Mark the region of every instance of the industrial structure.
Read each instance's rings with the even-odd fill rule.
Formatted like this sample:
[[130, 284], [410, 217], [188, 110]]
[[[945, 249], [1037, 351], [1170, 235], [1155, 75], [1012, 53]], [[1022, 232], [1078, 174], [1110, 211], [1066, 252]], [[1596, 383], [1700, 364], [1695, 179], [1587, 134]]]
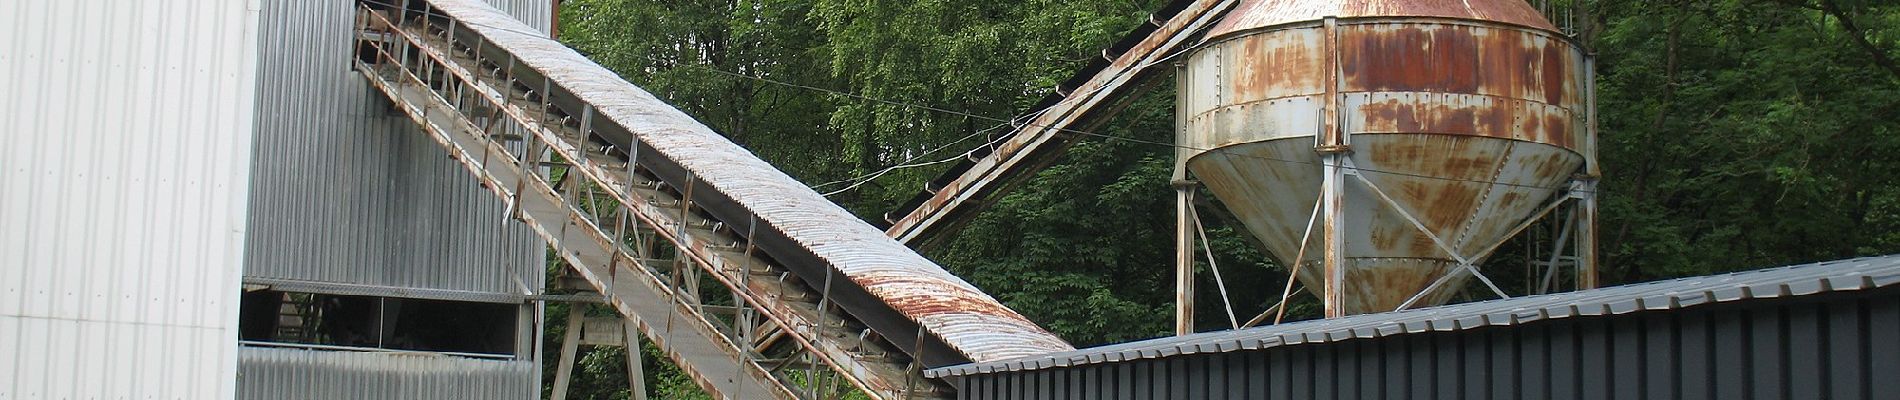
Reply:
[[992, 363], [966, 365], [929, 371], [930, 376], [954, 381], [964, 399], [1798, 399], [1887, 399], [1900, 394], [1889, 382], [1900, 354], [1900, 256], [1885, 256], [1421, 309], [1319, 320], [1134, 342]]
[[[1900, 258], [1885, 257], [1596, 289], [1594, 65], [1570, 33], [1522, 0], [1179, 0], [1165, 7], [1038, 106], [1046, 110], [937, 180], [879, 227], [865, 222], [679, 111], [552, 39], [556, 3], [543, 0], [217, 0], [164, 5], [116, 1], [94, 27], [59, 23], [92, 16], [98, 6], [45, 1], [0, 4], [20, 29], [0, 41], [0, 74], [45, 79], [0, 81], [10, 132], [72, 132], [67, 135], [27, 135], [0, 158], [0, 224], [9, 256], [0, 266], [0, 391], [0, 398], [536, 398], [543, 364], [559, 363], [553, 397], [563, 398], [582, 331], [616, 338], [591, 344], [653, 345], [715, 398], [1294, 398], [1652, 398], [1891, 398], [1879, 378], [1899, 363]], [[933, 243], [1170, 73], [1177, 89], [1177, 337], [1079, 350], [913, 250]], [[1328, 319], [1261, 326], [1278, 307], [1225, 331], [1198, 333], [1193, 314], [1203, 187], [1294, 278], [1323, 301]], [[1510, 298], [1477, 267], [1500, 244], [1539, 222], [1556, 227], [1530, 292], [1579, 291]], [[546, 302], [574, 303], [558, 357], [541, 347]], [[1503, 299], [1439, 307], [1473, 280]], [[620, 318], [581, 324], [587, 304], [610, 306]], [[549, 256], [570, 267], [549, 272]]]
[[[258, 48], [255, 116], [239, 331], [238, 398], [282, 398], [293, 393], [310, 398], [362, 397], [419, 398], [512, 399], [539, 396], [541, 301], [546, 279], [545, 243], [524, 226], [499, 223], [506, 203], [487, 193], [416, 127], [389, 109], [386, 100], [349, 67], [357, 50], [349, 39], [357, 33], [357, 1], [266, 1], [257, 14]], [[522, 21], [534, 32], [549, 32], [553, 5], [542, 0], [495, 0], [488, 3]]]

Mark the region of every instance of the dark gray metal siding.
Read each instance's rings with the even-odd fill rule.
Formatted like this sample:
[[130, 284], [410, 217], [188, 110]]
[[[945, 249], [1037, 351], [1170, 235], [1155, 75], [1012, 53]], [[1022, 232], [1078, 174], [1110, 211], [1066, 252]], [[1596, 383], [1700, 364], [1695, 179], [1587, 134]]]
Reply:
[[[503, 202], [479, 187], [479, 183], [399, 113], [388, 112], [386, 102], [351, 68], [355, 0], [273, 0], [261, 2], [256, 120], [244, 276], [254, 278], [514, 294], [539, 290], [543, 277], [545, 245], [524, 226], [508, 222]], [[539, 30], [550, 23], [550, 0], [487, 0]]]
[[480, 359], [417, 353], [383, 353], [242, 347], [237, 352], [236, 399], [251, 400], [396, 399], [405, 400], [518, 400], [535, 399], [540, 392], [538, 363], [527, 361]]
[[1873, 290], [1745, 301], [1704, 307], [1556, 320], [1446, 332], [1432, 332], [1226, 352], [1213, 352], [1062, 367], [968, 375], [949, 379], [961, 381], [963, 399], [1888, 399], [1900, 397], [1900, 288], [1885, 287]]

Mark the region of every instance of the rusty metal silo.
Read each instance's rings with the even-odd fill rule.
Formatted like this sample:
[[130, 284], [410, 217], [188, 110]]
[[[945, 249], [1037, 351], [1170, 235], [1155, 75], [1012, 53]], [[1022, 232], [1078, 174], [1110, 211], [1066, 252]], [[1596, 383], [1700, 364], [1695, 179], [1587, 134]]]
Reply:
[[[1214, 194], [1284, 266], [1299, 258], [1298, 279], [1326, 300], [1328, 317], [1444, 303], [1476, 275], [1475, 265], [1534, 220], [1567, 203], [1577, 237], [1575, 265], [1594, 264], [1594, 130], [1590, 64], [1583, 49], [1522, 0], [1243, 0], [1206, 33], [1204, 44], [1188, 53], [1180, 73], [1180, 165]], [[1577, 286], [1595, 284], [1580, 272]]]

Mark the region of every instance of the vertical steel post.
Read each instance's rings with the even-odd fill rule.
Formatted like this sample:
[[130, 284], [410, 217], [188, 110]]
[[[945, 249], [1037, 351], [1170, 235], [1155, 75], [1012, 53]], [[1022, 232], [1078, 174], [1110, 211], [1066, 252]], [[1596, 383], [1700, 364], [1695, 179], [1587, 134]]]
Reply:
[[1339, 122], [1340, 93], [1339, 82], [1341, 78], [1336, 17], [1328, 16], [1323, 21], [1324, 43], [1326, 62], [1325, 94], [1321, 127], [1315, 149], [1322, 159], [1324, 176], [1321, 197], [1322, 263], [1325, 285], [1322, 295], [1325, 317], [1333, 318], [1343, 316], [1342, 300], [1344, 268], [1343, 249], [1343, 212], [1344, 176], [1343, 161], [1349, 150], [1347, 139]]
[[576, 358], [585, 316], [585, 303], [570, 303], [566, 324], [566, 328], [561, 345], [560, 354], [550, 400], [566, 400], [570, 385], [573, 367], [577, 361]]
[[1190, 154], [1186, 133], [1187, 107], [1190, 97], [1184, 64], [1175, 63], [1177, 99], [1175, 131], [1176, 157], [1172, 179], [1172, 183], [1177, 192], [1176, 251], [1176, 315], [1175, 334], [1180, 335], [1194, 334], [1194, 282], [1193, 275], [1194, 253], [1194, 238], [1190, 211], [1193, 183], [1187, 179], [1186, 156]]
[[637, 328], [637, 322], [630, 314], [622, 318], [628, 367], [629, 390], [631, 400], [647, 400], [647, 389], [644, 377], [644, 360], [642, 348], [642, 337], [640, 332]]
[[1598, 286], [1597, 272], [1600, 266], [1598, 262], [1597, 200], [1598, 180], [1601, 175], [1598, 157], [1598, 123], [1596, 89], [1595, 58], [1594, 54], [1585, 54], [1584, 59], [1584, 79], [1586, 102], [1586, 137], [1581, 141], [1584, 145], [1585, 168], [1584, 179], [1576, 211], [1577, 241], [1577, 290], [1592, 289]]
[[1342, 220], [1343, 186], [1343, 170], [1341, 166], [1342, 153], [1323, 154], [1324, 164], [1324, 181], [1322, 189], [1322, 223], [1323, 268], [1325, 287], [1323, 294], [1325, 317], [1332, 318], [1343, 316], [1342, 298], [1344, 269]]
[[1194, 314], [1195, 282], [1194, 278], [1195, 248], [1196, 243], [1193, 228], [1192, 216], [1189, 208], [1192, 200], [1193, 187], [1191, 183], [1186, 181], [1176, 181], [1175, 185], [1177, 193], [1176, 266], [1176, 319], [1175, 330], [1177, 335], [1186, 335], [1194, 333]]
[[[1576, 214], [1577, 259], [1577, 267], [1576, 285], [1578, 290], [1592, 289], [1598, 287], [1597, 220], [1597, 203], [1594, 193], [1586, 193], [1583, 198], [1577, 199]], [[1594, 181], [1582, 186], [1594, 191], [1596, 186]]]

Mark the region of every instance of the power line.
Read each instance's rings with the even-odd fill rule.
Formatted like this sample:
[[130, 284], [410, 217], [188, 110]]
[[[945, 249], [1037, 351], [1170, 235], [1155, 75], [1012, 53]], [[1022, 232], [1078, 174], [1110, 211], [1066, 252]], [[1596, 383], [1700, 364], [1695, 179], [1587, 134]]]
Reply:
[[[822, 194], [827, 197], [848, 191], [874, 180], [890, 172], [901, 169], [940, 164], [968, 157], [978, 149], [998, 144], [1009, 137], [1003, 136], [952, 157], [923, 163], [907, 164], [900, 163], [871, 174], [852, 179], [858, 181], [845, 188]], [[970, 137], [996, 130], [1009, 124], [998, 124], [998, 125], [973, 133]], [[917, 156], [905, 161], [906, 163], [922, 157]]]
[[[709, 64], [676, 65], [681, 68], [698, 68], [723, 75], [834, 95], [894, 106], [917, 109], [981, 120], [1016, 125], [1015, 120], [994, 117], [921, 104], [884, 99], [833, 89], [790, 82], [759, 76], [723, 70]], [[1384, 170], [1354, 166], [1338, 166], [1342, 169], [1363, 173], [1383, 174], [1415, 178], [1470, 183], [1478, 183], [1514, 187], [1548, 190], [1566, 189], [1567, 185], [1551, 187], [1487, 180], [1437, 176], [1406, 172]], [[1060, 132], [1104, 139], [1202, 152], [1211, 152], [1219, 148], [1202, 148], [1165, 142], [1058, 127], [1045, 124], [1021, 123], [1018, 129], [1031, 127], [1051, 129]], [[1287, 159], [1250, 154], [1220, 153], [1224, 157], [1238, 157], [1309, 166], [1326, 166], [1323, 162]], [[522, 31], [488, 24], [459, 21], [461, 24], [484, 27], [528, 36], [558, 43], [555, 39], [545, 37], [543, 33]], [[1186, 48], [1143, 66], [1150, 66], [1186, 53]], [[431, 11], [420, 11], [424, 15], [454, 18], [447, 15]], [[379, 0], [359, 0], [364, 2], [392, 6], [397, 5]], [[647, 60], [658, 63], [662, 61], [650, 55], [643, 55]], [[1594, 193], [1594, 190], [1578, 190], [1577, 193]], [[1102, 89], [1098, 87], [1087, 94], [1093, 94]], [[1045, 108], [1033, 114], [1045, 113], [1049, 108]]]

